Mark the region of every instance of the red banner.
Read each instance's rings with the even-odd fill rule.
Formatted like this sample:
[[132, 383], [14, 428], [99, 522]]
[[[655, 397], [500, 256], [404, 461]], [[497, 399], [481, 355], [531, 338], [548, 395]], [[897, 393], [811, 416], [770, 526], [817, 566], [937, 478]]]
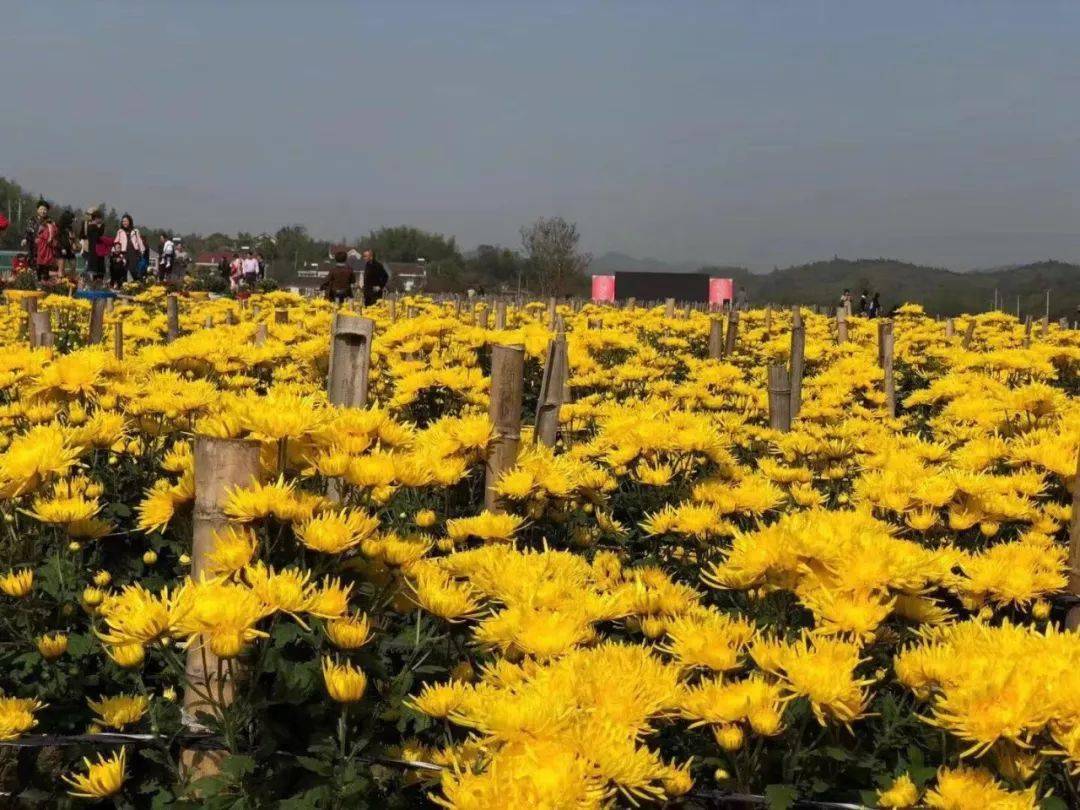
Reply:
[[592, 302], [614, 302], [615, 298], [615, 275], [594, 275], [592, 278]]
[[721, 308], [725, 302], [729, 303], [733, 303], [734, 297], [734, 286], [733, 279], [727, 278], [709, 278], [709, 300], [710, 308]]

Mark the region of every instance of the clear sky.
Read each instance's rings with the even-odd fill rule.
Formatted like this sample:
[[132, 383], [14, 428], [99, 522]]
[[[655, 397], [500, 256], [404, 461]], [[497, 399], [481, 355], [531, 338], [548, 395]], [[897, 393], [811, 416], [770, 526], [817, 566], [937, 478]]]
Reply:
[[147, 223], [184, 230], [264, 231], [297, 221], [324, 238], [361, 234], [376, 226], [406, 223], [454, 235], [467, 248], [482, 242], [518, 246], [518, 226], [544, 214], [577, 220], [587, 249], [764, 268], [817, 258], [885, 255], [965, 269], [1052, 257], [1080, 262], [1080, 2], [876, 2], [719, 2], [606, 2], [242, 0], [163, 2], [9, 0], [0, 9], [0, 173], [53, 197], [81, 205], [103, 200]]

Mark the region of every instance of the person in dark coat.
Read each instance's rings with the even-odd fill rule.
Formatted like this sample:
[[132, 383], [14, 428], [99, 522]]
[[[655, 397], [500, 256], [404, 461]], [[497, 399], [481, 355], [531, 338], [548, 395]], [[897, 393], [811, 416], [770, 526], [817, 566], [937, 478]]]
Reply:
[[373, 251], [369, 249], [363, 252], [362, 257], [365, 263], [363, 281], [364, 305], [372, 305], [382, 297], [389, 276], [383, 264], [377, 260]]
[[327, 277], [320, 287], [325, 290], [327, 299], [340, 304], [352, 296], [354, 277], [353, 271], [347, 265], [347, 255], [345, 251], [338, 251], [334, 257], [335, 263], [331, 268]]
[[100, 286], [104, 280], [106, 259], [111, 248], [111, 243], [105, 250], [100, 243], [104, 235], [104, 228], [103, 215], [100, 209], [95, 209], [89, 212], [89, 216], [84, 225], [83, 238], [86, 243], [86, 253], [87, 271], [92, 281], [96, 286]]

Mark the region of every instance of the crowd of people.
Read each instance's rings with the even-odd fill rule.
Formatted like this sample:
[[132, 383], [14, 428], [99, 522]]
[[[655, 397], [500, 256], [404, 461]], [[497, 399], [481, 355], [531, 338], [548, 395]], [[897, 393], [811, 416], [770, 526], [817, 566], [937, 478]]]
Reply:
[[[22, 236], [21, 244], [23, 254], [19, 268], [34, 272], [39, 282], [55, 282], [62, 278], [91, 287], [117, 289], [129, 281], [144, 281], [152, 267], [150, 247], [129, 213], [123, 214], [115, 234], [107, 232], [101, 208], [89, 208], [77, 223], [71, 211], [66, 211], [57, 219], [52, 218], [50, 204], [42, 199], [37, 204], [34, 216], [27, 221]], [[179, 236], [162, 235], [158, 253], [157, 278], [162, 282], [174, 280], [186, 272], [189, 261]], [[76, 269], [79, 256], [85, 260], [85, 277], [80, 280]]]

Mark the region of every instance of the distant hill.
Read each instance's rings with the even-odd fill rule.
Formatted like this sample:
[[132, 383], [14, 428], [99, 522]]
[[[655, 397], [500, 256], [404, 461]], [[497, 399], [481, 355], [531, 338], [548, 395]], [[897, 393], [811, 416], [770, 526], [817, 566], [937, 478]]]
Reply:
[[1041, 316], [1045, 312], [1046, 290], [1051, 290], [1051, 316], [1075, 318], [1080, 301], [1080, 266], [1051, 260], [1013, 267], [963, 273], [884, 258], [848, 260], [836, 258], [776, 270], [765, 275], [723, 268], [702, 268], [702, 272], [734, 278], [738, 287], [751, 303], [830, 305], [836, 302], [846, 287], [857, 298], [863, 290], [880, 293], [883, 306], [887, 308], [903, 302], [920, 303], [928, 312], [946, 315], [992, 309], [996, 288], [1000, 308], [1012, 313], [1017, 312], [1017, 297], [1021, 315]]
[[618, 252], [609, 251], [599, 256], [594, 256], [590, 264], [590, 273], [600, 275], [618, 272], [671, 272], [682, 273], [699, 271], [702, 266], [702, 262], [672, 262], [664, 261], [653, 258], [637, 258]]

